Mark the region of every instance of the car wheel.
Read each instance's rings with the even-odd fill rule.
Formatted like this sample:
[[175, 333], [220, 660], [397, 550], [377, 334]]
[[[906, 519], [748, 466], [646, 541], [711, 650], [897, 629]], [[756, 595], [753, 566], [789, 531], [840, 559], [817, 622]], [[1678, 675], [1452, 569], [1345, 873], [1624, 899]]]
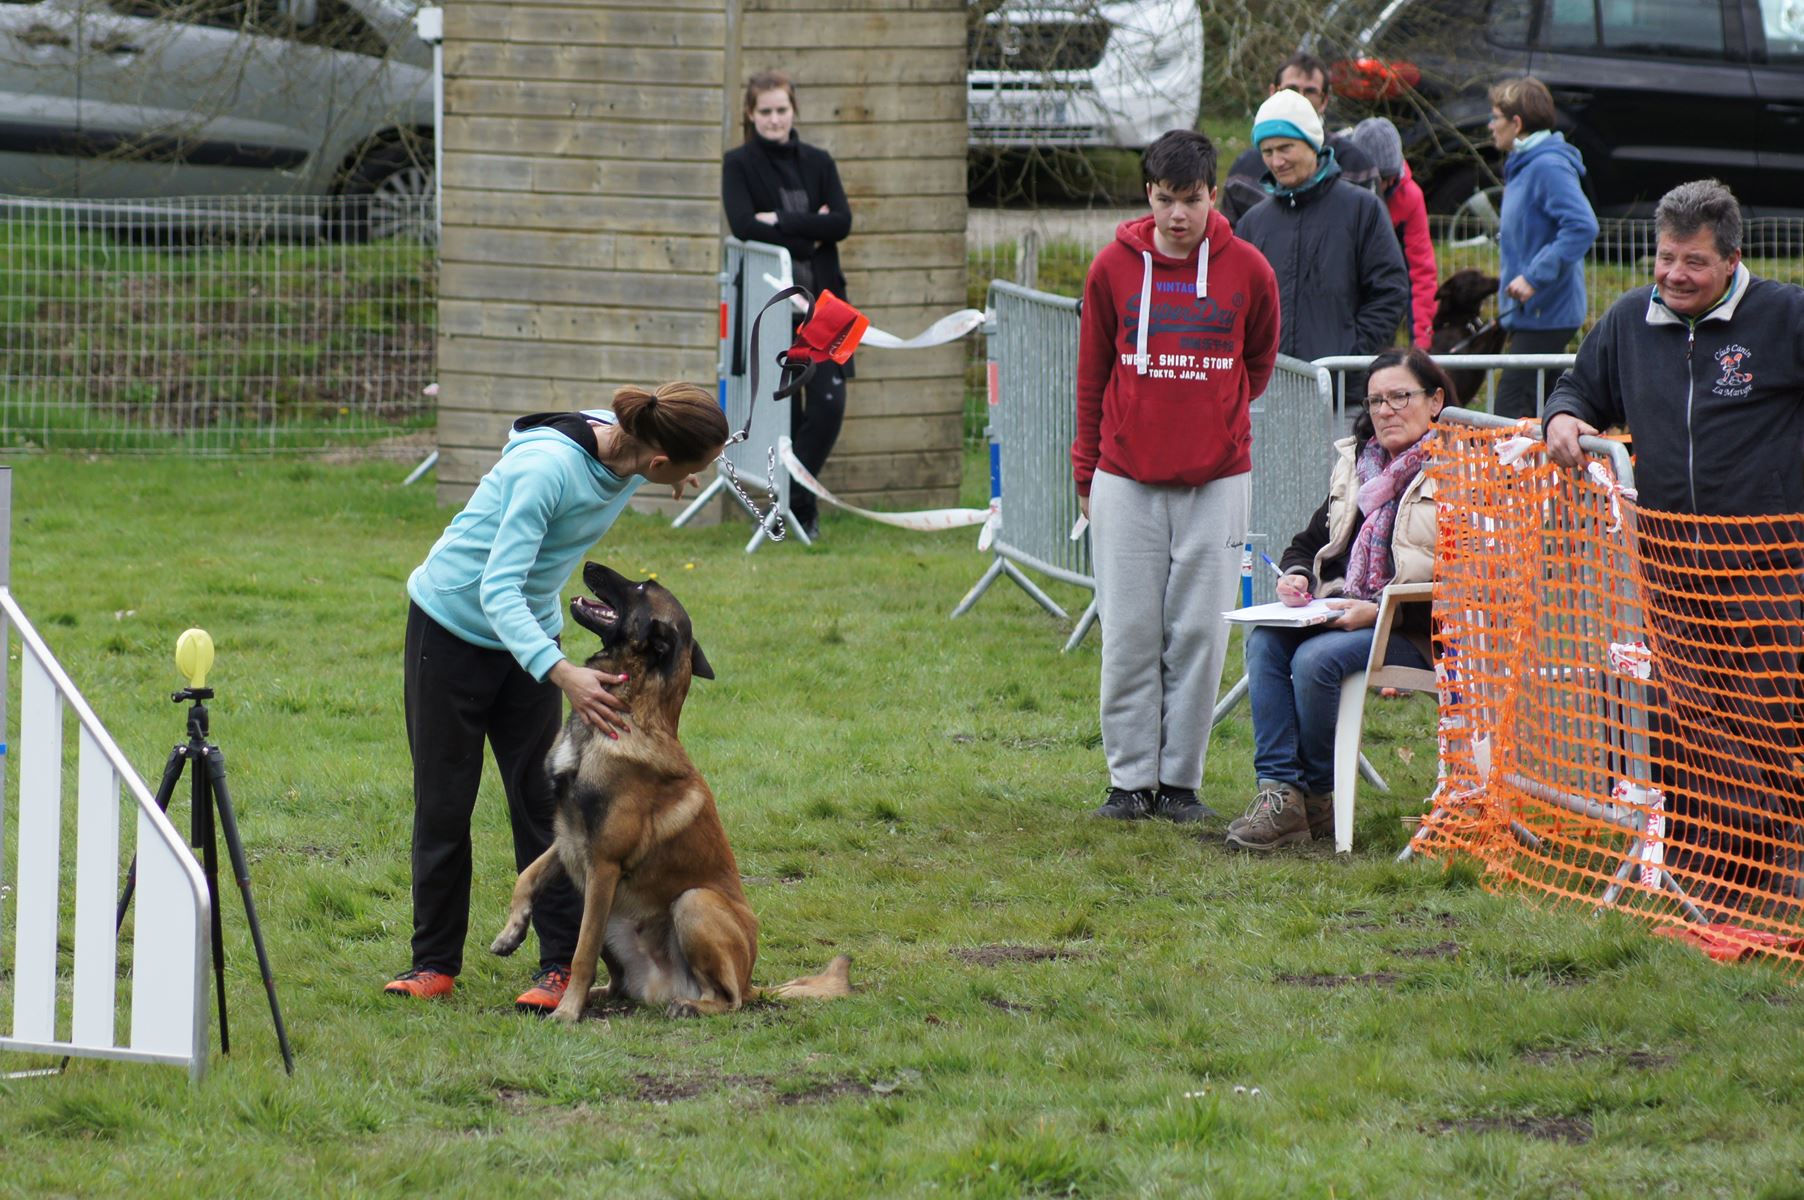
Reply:
[[428, 244], [436, 238], [435, 193], [431, 144], [417, 139], [410, 142], [388, 142], [375, 145], [363, 152], [346, 173], [327, 224], [342, 240], [367, 241], [403, 238]]

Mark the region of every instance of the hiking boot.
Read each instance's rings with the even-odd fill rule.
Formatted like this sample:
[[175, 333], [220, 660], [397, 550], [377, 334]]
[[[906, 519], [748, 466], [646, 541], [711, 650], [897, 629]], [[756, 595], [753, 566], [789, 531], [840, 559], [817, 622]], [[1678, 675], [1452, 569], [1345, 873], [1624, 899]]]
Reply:
[[1092, 817], [1120, 820], [1135, 820], [1146, 819], [1151, 813], [1154, 801], [1154, 794], [1148, 790], [1130, 790], [1111, 787], [1103, 804], [1093, 811]]
[[1334, 833], [1334, 806], [1332, 793], [1307, 793], [1304, 797], [1304, 809], [1307, 819], [1311, 838], [1315, 840], [1333, 839]]
[[1215, 818], [1218, 814], [1211, 808], [1197, 799], [1195, 789], [1173, 787], [1161, 784], [1157, 790], [1152, 809], [1153, 816], [1179, 823], [1196, 823]]
[[447, 995], [454, 989], [455, 977], [433, 969], [411, 969], [402, 973], [386, 984], [383, 989], [385, 994], [422, 998], [435, 998]]
[[1235, 827], [1231, 827], [1226, 837], [1227, 844], [1240, 849], [1256, 851], [1269, 851], [1286, 845], [1309, 841], [1310, 835], [1303, 794], [1293, 786], [1268, 780], [1261, 780], [1251, 808]]
[[555, 964], [540, 969], [533, 977], [533, 986], [516, 998], [515, 1003], [517, 1011], [539, 1015], [547, 1015], [557, 1008], [564, 996], [570, 981], [570, 972], [567, 966]]

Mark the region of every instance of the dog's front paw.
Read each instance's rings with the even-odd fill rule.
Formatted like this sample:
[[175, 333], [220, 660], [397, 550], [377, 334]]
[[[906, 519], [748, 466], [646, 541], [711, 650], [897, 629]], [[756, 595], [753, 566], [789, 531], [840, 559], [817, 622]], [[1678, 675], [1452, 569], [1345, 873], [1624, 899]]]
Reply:
[[702, 1014], [700, 1008], [692, 1002], [687, 1000], [673, 1000], [666, 1006], [665, 1013], [667, 1018], [678, 1019], [699, 1018]]
[[509, 922], [492, 942], [489, 948], [492, 954], [504, 957], [512, 955], [524, 941], [527, 924], [525, 920]]
[[580, 998], [567, 993], [565, 997], [551, 1013], [548, 1019], [573, 1026], [580, 1020], [583, 1006]]

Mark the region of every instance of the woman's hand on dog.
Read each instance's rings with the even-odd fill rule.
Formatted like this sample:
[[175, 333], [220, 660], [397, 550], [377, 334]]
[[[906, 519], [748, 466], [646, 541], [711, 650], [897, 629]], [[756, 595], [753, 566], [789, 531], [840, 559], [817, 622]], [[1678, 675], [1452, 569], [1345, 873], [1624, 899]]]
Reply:
[[608, 674], [575, 664], [566, 659], [555, 664], [546, 678], [563, 690], [570, 700], [572, 710], [590, 725], [612, 737], [618, 737], [618, 731], [631, 731], [624, 717], [629, 707], [609, 687], [626, 681], [626, 676]]

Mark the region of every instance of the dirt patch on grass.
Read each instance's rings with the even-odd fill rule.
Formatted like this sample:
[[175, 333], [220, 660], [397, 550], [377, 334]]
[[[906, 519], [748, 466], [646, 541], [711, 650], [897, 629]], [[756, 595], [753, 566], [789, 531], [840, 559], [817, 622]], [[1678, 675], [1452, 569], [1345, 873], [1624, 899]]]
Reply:
[[1370, 932], [1382, 930], [1386, 926], [1381, 922], [1373, 919], [1374, 914], [1365, 909], [1350, 909], [1338, 915], [1341, 921], [1337, 928], [1341, 932]]
[[1351, 986], [1365, 986], [1394, 987], [1403, 978], [1394, 972], [1375, 972], [1362, 974], [1309, 973], [1305, 974], [1289, 973], [1281, 974], [1276, 977], [1277, 982], [1295, 986], [1330, 989]]
[[1005, 945], [995, 944], [972, 948], [956, 948], [951, 951], [953, 955], [970, 964], [989, 967], [1011, 962], [1034, 962], [1082, 958], [1085, 954], [1064, 948]]
[[1447, 958], [1457, 956], [1462, 948], [1457, 941], [1446, 940], [1432, 945], [1415, 947], [1399, 948], [1391, 951], [1399, 956], [1421, 958]]
[[794, 1105], [834, 1100], [848, 1096], [869, 1097], [877, 1094], [869, 1084], [857, 1080], [842, 1079], [823, 1081], [798, 1092], [781, 1093], [775, 1098], [778, 1105]]
[[1035, 1011], [1034, 1006], [1014, 1003], [998, 997], [986, 998], [985, 1003], [999, 1010], [1010, 1013], [1031, 1013]]
[[1591, 1119], [1580, 1116], [1550, 1116], [1505, 1115], [1462, 1118], [1457, 1120], [1443, 1120], [1436, 1123], [1432, 1131], [1439, 1133], [1466, 1133], [1479, 1134], [1505, 1132], [1538, 1139], [1576, 1145], [1589, 1143], [1594, 1133]]
[[1397, 919], [1398, 925], [1417, 927], [1457, 928], [1463, 924], [1460, 918], [1451, 913], [1412, 912], [1400, 915]]
[[656, 1076], [639, 1074], [632, 1077], [636, 1087], [635, 1098], [643, 1102], [662, 1105], [674, 1102], [693, 1099], [715, 1092], [731, 1090], [749, 1090], [763, 1094], [770, 1090], [769, 1081], [757, 1077], [732, 1075], [680, 1076]]
[[1659, 1070], [1671, 1065], [1675, 1060], [1675, 1056], [1643, 1049], [1620, 1052], [1608, 1047], [1586, 1046], [1555, 1046], [1526, 1050], [1520, 1056], [1523, 1062], [1538, 1066], [1558, 1066], [1607, 1058], [1619, 1058], [1622, 1065], [1634, 1070]]

